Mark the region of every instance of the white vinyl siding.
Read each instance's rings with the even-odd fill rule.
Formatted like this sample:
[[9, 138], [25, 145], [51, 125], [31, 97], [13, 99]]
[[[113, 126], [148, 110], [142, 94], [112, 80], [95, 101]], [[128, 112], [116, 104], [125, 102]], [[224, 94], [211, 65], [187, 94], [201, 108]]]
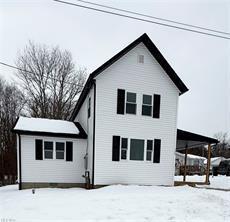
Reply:
[[[21, 135], [21, 162], [22, 182], [32, 182], [36, 183], [40, 182], [51, 183], [84, 183], [85, 181], [82, 176], [85, 172], [84, 167], [84, 157], [86, 150], [86, 140], [84, 139], [57, 138], [55, 137], [33, 136], [27, 136]], [[35, 160], [35, 139], [41, 139], [44, 141], [53, 141], [53, 153], [54, 159], [45, 159], [43, 155], [43, 160]], [[68, 161], [57, 159], [55, 159], [56, 155], [55, 150], [55, 142], [61, 142], [66, 143], [64, 142], [69, 141], [73, 142], [73, 161]], [[43, 148], [44, 151], [44, 145]]]
[[[173, 185], [174, 177], [174, 155], [176, 144], [177, 116], [177, 107], [179, 91], [172, 81], [142, 43], [141, 43], [96, 77], [96, 83], [97, 87], [96, 94], [96, 133], [95, 162], [95, 184], [97, 185], [121, 183], [126, 184]], [[111, 161], [112, 157], [112, 148], [111, 141], [112, 135], [119, 135], [125, 138], [135, 138], [147, 140], [157, 138], [161, 138], [161, 156], [160, 163], [154, 163], [151, 161]], [[136, 93], [136, 115], [118, 115], [116, 111], [117, 109], [117, 89], [124, 89], [128, 92], [132, 92]], [[150, 95], [158, 94], [161, 95], [161, 108], [160, 119], [142, 115], [143, 94]], [[144, 55], [144, 64], [136, 63], [137, 55]]]
[[[91, 90], [90, 90], [88, 95], [82, 105], [74, 121], [77, 122], [79, 122], [87, 134], [87, 141], [86, 139], [87, 146], [85, 154], [88, 153], [86, 162], [88, 163], [83, 165], [87, 165], [87, 169], [90, 173], [90, 177], [92, 180], [92, 171], [93, 165], [92, 167], [93, 148], [93, 128], [94, 110], [94, 86], [92, 86]], [[89, 119], [88, 117], [88, 113], [89, 97], [90, 99], [90, 112], [91, 114]]]

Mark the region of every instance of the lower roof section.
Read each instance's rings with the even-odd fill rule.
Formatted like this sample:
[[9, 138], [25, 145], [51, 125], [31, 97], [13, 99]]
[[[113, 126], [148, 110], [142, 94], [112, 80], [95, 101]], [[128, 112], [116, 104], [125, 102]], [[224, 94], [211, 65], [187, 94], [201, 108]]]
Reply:
[[16, 122], [14, 128], [11, 130], [14, 132], [23, 135], [30, 135], [51, 136], [58, 137], [75, 138], [87, 138], [87, 134], [78, 122], [75, 123], [73, 122], [63, 120], [59, 120], [42, 118], [19, 117]]
[[218, 140], [213, 138], [204, 136], [199, 134], [197, 134], [190, 132], [179, 129], [177, 129], [177, 144], [176, 149], [178, 150], [182, 150], [186, 148], [186, 147], [189, 148], [198, 147], [196, 146], [211, 144], [215, 144], [219, 142]]

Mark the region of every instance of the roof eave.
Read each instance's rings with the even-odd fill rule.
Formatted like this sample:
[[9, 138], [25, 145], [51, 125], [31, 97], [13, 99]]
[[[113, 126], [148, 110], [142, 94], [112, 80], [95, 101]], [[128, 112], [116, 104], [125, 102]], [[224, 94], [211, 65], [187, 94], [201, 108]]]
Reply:
[[23, 135], [27, 135], [42, 136], [59, 137], [69, 138], [86, 139], [87, 139], [87, 134], [83, 134], [79, 133], [80, 134], [63, 133], [50, 132], [36, 131], [23, 130], [13, 129], [12, 132], [18, 134]]
[[187, 140], [201, 142], [205, 143], [216, 144], [220, 142], [216, 139], [209, 137], [194, 133], [179, 129], [177, 129], [177, 140], [185, 140], [185, 141]]

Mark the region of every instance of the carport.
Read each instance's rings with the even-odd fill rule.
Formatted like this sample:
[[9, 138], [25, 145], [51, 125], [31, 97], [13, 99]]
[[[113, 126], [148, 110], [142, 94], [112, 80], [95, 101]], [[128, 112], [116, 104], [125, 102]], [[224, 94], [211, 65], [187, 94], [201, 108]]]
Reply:
[[[208, 137], [190, 132], [179, 129], [177, 129], [177, 140], [176, 151], [186, 150], [185, 151], [184, 168], [183, 181], [175, 181], [175, 185], [186, 184], [194, 185], [195, 184], [210, 184], [209, 179], [210, 160], [211, 156], [211, 145], [216, 144], [219, 142], [219, 141], [213, 138]], [[208, 150], [207, 161], [206, 171], [205, 176], [206, 174], [205, 181], [203, 182], [192, 182], [186, 181], [186, 177], [187, 171], [186, 166], [187, 168], [187, 160], [188, 150], [192, 148], [195, 148], [202, 145], [206, 145], [208, 146]]]

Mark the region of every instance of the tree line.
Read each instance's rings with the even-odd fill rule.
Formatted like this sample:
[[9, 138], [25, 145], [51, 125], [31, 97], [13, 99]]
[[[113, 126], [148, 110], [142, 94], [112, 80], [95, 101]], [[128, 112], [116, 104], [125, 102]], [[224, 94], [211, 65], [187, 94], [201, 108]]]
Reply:
[[82, 68], [76, 68], [70, 52], [66, 50], [61, 50], [58, 46], [54, 47], [49, 47], [45, 45], [37, 44], [29, 42], [25, 48], [17, 54], [16, 65], [18, 69], [15, 74], [16, 76], [17, 82], [13, 83], [8, 83], [0, 77], [0, 184], [12, 177], [16, 177], [17, 173], [16, 136], [11, 131], [17, 119], [20, 115], [25, 116], [45, 118], [60, 119], [66, 120], [70, 115], [76, 103], [78, 97], [83, 87], [86, 77], [86, 69]]

